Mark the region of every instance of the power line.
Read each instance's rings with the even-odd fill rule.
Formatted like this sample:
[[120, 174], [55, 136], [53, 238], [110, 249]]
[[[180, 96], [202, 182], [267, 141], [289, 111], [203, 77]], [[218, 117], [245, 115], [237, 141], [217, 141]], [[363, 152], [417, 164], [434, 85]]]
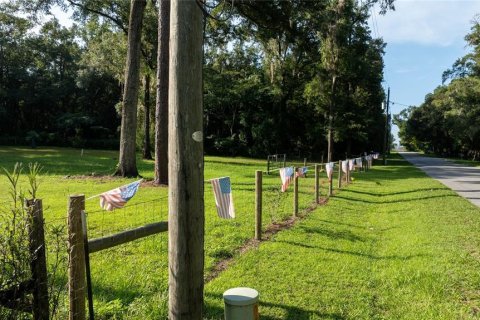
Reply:
[[407, 107], [409, 107], [413, 105], [409, 105], [397, 102], [391, 101], [391, 104], [394, 105], [396, 104], [399, 105]]

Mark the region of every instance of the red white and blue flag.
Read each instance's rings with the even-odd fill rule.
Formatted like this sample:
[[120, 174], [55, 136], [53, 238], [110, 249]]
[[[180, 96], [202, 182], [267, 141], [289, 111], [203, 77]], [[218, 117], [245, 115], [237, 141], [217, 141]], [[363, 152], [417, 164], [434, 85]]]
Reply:
[[333, 172], [334, 168], [334, 163], [332, 162], [328, 163], [325, 164], [325, 169], [327, 174], [328, 180], [331, 181], [332, 179]]
[[299, 167], [301, 168], [297, 168], [296, 175], [296, 177], [305, 177], [306, 172], [307, 174], [308, 168], [306, 167]]
[[293, 178], [294, 172], [294, 168], [292, 167], [284, 167], [279, 170], [282, 183], [281, 191], [284, 192], [286, 191]]
[[100, 199], [100, 205], [104, 210], [111, 211], [115, 209], [119, 209], [124, 207], [127, 202], [134, 196], [138, 189], [143, 179], [139, 180], [112, 190], [105, 192], [99, 195]]
[[230, 177], [223, 177], [210, 180], [212, 184], [215, 198], [216, 206], [218, 215], [220, 218], [229, 219], [235, 218], [235, 213], [233, 199], [231, 189]]
[[349, 166], [348, 165], [348, 160], [345, 160], [341, 162], [341, 168], [344, 173], [347, 174]]

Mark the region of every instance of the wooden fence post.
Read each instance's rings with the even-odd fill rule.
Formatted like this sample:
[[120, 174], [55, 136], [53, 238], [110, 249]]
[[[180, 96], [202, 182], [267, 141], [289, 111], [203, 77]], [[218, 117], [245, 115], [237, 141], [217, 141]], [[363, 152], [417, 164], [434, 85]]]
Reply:
[[339, 164], [338, 177], [338, 188], [340, 189], [342, 186], [342, 160], [339, 160]]
[[46, 253], [44, 230], [44, 226], [42, 200], [38, 199], [25, 200], [25, 204], [30, 215], [31, 215], [32, 221], [29, 232], [29, 245], [31, 260], [31, 268], [33, 284], [33, 303], [32, 308], [34, 320], [49, 320], [49, 314], [48, 283], [47, 276]]
[[85, 300], [86, 278], [85, 272], [86, 268], [85, 261], [84, 240], [83, 236], [81, 214], [85, 207], [85, 195], [73, 195], [69, 197], [68, 206], [68, 243], [69, 265], [69, 276], [68, 280], [69, 284], [69, 320], [85, 320], [86, 315], [85, 308]]
[[298, 215], [298, 179], [297, 172], [298, 168], [296, 167], [294, 167], [294, 205], [294, 217], [297, 217]]
[[350, 183], [351, 179], [350, 181], [350, 160], [348, 159], [346, 159], [347, 165], [347, 169], [346, 180], [347, 184]]
[[329, 197], [333, 195], [333, 168], [332, 171], [332, 175], [330, 179], [329, 177], [329, 191], [328, 195]]
[[268, 155], [267, 158], [267, 175], [271, 174], [270, 173], [270, 155]]
[[319, 202], [319, 197], [320, 193], [319, 186], [319, 165], [317, 164], [315, 164], [315, 199], [315, 203], [318, 204]]
[[256, 171], [255, 190], [255, 239], [257, 240], [261, 240], [262, 234], [262, 175], [262, 171], [258, 170]]

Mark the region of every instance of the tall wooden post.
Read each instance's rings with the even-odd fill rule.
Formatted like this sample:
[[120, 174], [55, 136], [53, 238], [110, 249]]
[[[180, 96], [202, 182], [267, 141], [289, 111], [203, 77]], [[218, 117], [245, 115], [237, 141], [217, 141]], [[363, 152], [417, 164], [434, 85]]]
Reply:
[[315, 164], [315, 198], [315, 202], [317, 205], [320, 201], [319, 200], [320, 191], [319, 186], [319, 165], [317, 164]]
[[169, 220], [169, 319], [174, 320], [182, 319], [197, 320], [202, 319], [204, 282], [204, 229], [205, 223], [203, 194], [204, 196], [203, 121], [202, 62], [203, 26], [203, 13], [197, 1], [171, 0], [169, 94]]
[[29, 236], [31, 263], [32, 279], [34, 283], [33, 290], [33, 319], [38, 320], [49, 320], [49, 310], [48, 287], [47, 276], [46, 253], [44, 231], [44, 226], [42, 200], [38, 199], [33, 199], [31, 200], [26, 200], [25, 204], [32, 219], [29, 232]]
[[298, 168], [296, 167], [294, 167], [294, 207], [294, 217], [297, 217], [298, 215], [298, 179], [297, 172]]
[[350, 183], [350, 170], [349, 159], [346, 159], [347, 164], [347, 168], [346, 181], [347, 184]]
[[85, 207], [85, 195], [73, 195], [69, 197], [68, 206], [68, 243], [69, 265], [69, 320], [85, 320], [86, 315], [85, 308], [85, 298], [86, 280], [85, 269], [86, 271], [85, 258], [84, 243], [82, 227], [81, 214]]
[[262, 175], [262, 171], [258, 170], [256, 171], [255, 190], [255, 239], [257, 240], [261, 240], [262, 234]]
[[339, 160], [338, 178], [338, 188], [340, 189], [342, 186], [342, 160]]

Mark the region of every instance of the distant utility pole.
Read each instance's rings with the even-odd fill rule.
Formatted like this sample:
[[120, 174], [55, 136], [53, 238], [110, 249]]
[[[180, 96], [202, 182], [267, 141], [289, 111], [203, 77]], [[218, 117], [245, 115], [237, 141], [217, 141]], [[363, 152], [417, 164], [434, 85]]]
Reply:
[[386, 156], [388, 150], [389, 152], [389, 138], [390, 132], [389, 127], [390, 129], [389, 122], [389, 107], [390, 93], [390, 89], [388, 86], [386, 105], [385, 107], [386, 111], [385, 131], [384, 136], [384, 141], [383, 160], [383, 164], [386, 165]]
[[170, 30], [169, 85], [168, 152], [170, 156], [168, 165], [169, 179], [169, 219], [168, 223], [169, 235], [168, 247], [169, 259], [169, 320], [202, 320], [204, 280], [204, 229], [205, 223], [203, 198], [204, 194], [203, 125], [202, 78], [203, 13], [199, 5], [200, 1], [171, 0]]

